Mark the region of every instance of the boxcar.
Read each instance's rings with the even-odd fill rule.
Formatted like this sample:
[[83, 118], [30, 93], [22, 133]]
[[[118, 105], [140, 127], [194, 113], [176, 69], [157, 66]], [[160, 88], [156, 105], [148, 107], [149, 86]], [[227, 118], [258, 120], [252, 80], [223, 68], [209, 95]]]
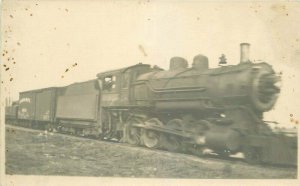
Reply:
[[49, 88], [41, 89], [22, 92], [20, 94], [18, 114], [18, 118], [23, 124], [24, 125], [29, 125], [29, 126], [33, 125], [33, 127], [40, 128], [52, 123], [55, 122], [55, 118], [56, 108], [57, 97], [60, 92], [62, 88], [58, 87], [51, 87]]
[[15, 124], [16, 122], [18, 111], [18, 102], [13, 102], [12, 105], [8, 106], [5, 107], [5, 121], [10, 124]]

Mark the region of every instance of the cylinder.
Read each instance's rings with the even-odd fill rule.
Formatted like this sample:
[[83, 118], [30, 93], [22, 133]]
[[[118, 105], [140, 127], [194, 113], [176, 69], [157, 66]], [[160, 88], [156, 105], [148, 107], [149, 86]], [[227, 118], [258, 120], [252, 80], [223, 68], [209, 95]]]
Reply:
[[250, 62], [250, 44], [248, 43], [241, 43], [240, 46], [240, 63]]

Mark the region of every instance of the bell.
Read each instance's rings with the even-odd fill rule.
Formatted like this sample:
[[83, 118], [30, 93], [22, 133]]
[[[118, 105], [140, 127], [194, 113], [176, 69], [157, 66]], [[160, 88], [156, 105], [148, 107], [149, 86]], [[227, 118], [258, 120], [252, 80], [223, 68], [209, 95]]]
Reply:
[[221, 66], [227, 64], [227, 61], [225, 60], [227, 60], [224, 54], [222, 54], [220, 58], [219, 56], [220, 61], [219, 62], [219, 66]]

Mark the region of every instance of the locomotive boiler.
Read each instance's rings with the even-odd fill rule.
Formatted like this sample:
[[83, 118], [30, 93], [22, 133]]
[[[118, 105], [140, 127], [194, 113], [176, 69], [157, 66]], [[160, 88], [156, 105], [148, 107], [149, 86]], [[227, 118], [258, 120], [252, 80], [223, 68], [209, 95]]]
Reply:
[[169, 69], [164, 70], [156, 66], [152, 67], [147, 64], [140, 64], [97, 74], [97, 79], [72, 84], [64, 87], [59, 87], [29, 91], [21, 93], [18, 107], [14, 103], [14, 109], [6, 109], [14, 113], [6, 113], [8, 120], [14, 118], [24, 126], [43, 126], [50, 130], [70, 133], [82, 136], [95, 136], [101, 139], [117, 140], [139, 146], [163, 149], [170, 151], [195, 153], [201, 155], [208, 149], [213, 153], [223, 156], [228, 156], [238, 153], [243, 153], [245, 158], [249, 162], [260, 162], [297, 165], [297, 137], [293, 136], [288, 136], [283, 133], [275, 133], [263, 119], [263, 113], [272, 109], [276, 103], [277, 98], [280, 92], [280, 76], [276, 74], [271, 65], [265, 62], [254, 63], [249, 60], [249, 44], [241, 43], [241, 59], [238, 65], [224, 65], [224, 55], [218, 68], [209, 68], [209, 62], [207, 57], [200, 54], [194, 57], [191, 67], [188, 67], [188, 62], [182, 57], [171, 57]]

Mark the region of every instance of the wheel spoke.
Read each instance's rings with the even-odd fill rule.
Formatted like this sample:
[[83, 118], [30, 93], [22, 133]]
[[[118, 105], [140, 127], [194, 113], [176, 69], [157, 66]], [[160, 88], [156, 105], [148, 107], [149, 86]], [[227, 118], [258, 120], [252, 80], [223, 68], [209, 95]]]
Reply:
[[[182, 147], [182, 141], [181, 137], [174, 135], [170, 134], [166, 134], [162, 136], [163, 140], [163, 145], [167, 150], [175, 152], [178, 152], [183, 150]], [[167, 123], [167, 127], [173, 130], [180, 131], [184, 131], [184, 125], [182, 120], [180, 119], [172, 119]]]
[[180, 138], [176, 136], [172, 135], [164, 134], [166, 135], [163, 135], [162, 139], [164, 148], [165, 148], [170, 151], [174, 152], [178, 152], [181, 151], [181, 146], [182, 146]]
[[142, 138], [141, 136], [144, 145], [149, 148], [157, 148], [161, 146], [160, 139], [160, 134], [157, 132], [149, 130], [143, 130], [142, 134]]
[[[160, 133], [156, 131], [145, 129], [143, 129], [142, 132], [141, 136], [141, 140], [146, 147], [151, 148], [158, 148], [162, 146], [161, 141], [161, 133]], [[163, 126], [163, 123], [157, 118], [152, 118], [144, 123], [147, 125], [152, 126]]]
[[246, 147], [244, 150], [244, 154], [246, 162], [247, 162], [251, 164], [259, 164], [261, 160], [261, 152], [259, 150], [252, 147]]
[[132, 126], [128, 125], [125, 130], [126, 130], [125, 139], [125, 141], [129, 143], [130, 144], [135, 145], [139, 145], [140, 143], [140, 133], [139, 129], [138, 129], [134, 127], [130, 127]]

